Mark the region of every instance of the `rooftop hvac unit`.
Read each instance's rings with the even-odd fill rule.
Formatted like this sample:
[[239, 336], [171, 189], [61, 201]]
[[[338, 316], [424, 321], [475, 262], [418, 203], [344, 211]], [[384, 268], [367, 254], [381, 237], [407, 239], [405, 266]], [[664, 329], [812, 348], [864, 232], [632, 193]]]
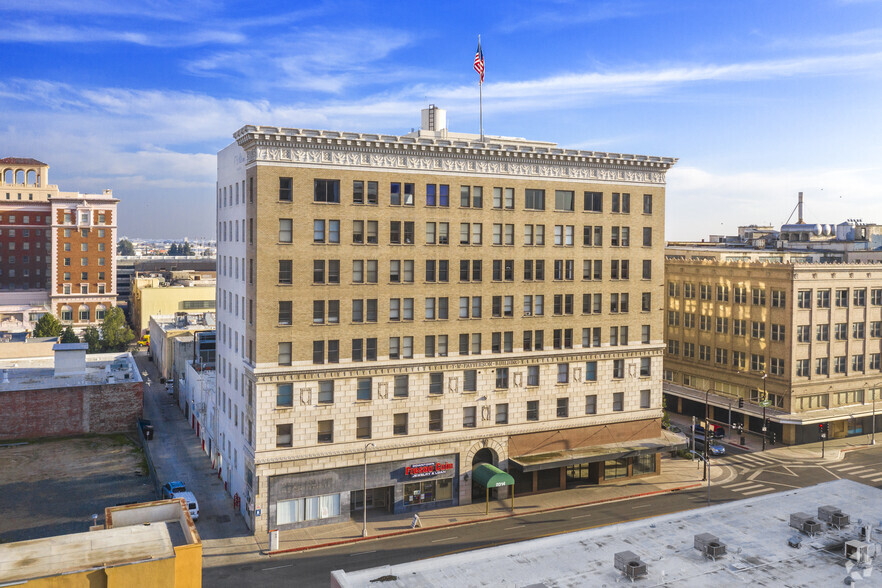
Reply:
[[850, 523], [850, 519], [849, 515], [842, 513], [840, 509], [836, 507], [827, 505], [829, 506], [822, 506], [818, 508], [818, 519], [821, 521], [839, 529], [848, 526]]
[[870, 563], [876, 551], [875, 546], [863, 541], [851, 540], [853, 541], [847, 541], [844, 545], [844, 553], [846, 560], [851, 560], [860, 563]]
[[641, 561], [637, 555], [629, 551], [615, 553], [614, 560], [614, 564], [615, 568], [623, 572], [624, 575], [632, 580], [632, 581], [647, 574], [647, 568], [645, 563]]
[[725, 544], [721, 543], [717, 537], [708, 533], [694, 535], [694, 548], [699, 551], [705, 556], [715, 560], [719, 557], [722, 557], [726, 552], [726, 548]]
[[801, 512], [790, 514], [790, 526], [812, 536], [822, 531], [822, 523], [819, 522], [813, 517], [807, 513]]

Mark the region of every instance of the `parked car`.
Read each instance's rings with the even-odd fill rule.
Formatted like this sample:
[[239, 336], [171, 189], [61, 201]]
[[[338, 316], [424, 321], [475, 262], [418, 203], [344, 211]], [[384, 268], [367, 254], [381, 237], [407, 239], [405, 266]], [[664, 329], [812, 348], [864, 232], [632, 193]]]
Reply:
[[170, 481], [162, 486], [162, 499], [172, 498], [174, 494], [184, 492], [186, 492], [186, 487], [184, 483], [180, 481]]
[[197, 499], [193, 493], [188, 491], [175, 492], [171, 497], [174, 498], [184, 498], [191, 517], [195, 523], [199, 517], [199, 508]]
[[[720, 425], [712, 424], [710, 426], [712, 435], [714, 438], [719, 439], [725, 437], [726, 433], [725, 428]], [[697, 424], [693, 426], [693, 430], [694, 434], [699, 435], [703, 435], [706, 433], [705, 428], [701, 425]]]
[[[708, 448], [708, 454], [715, 456], [725, 455], [726, 453], [725, 447], [719, 442], [712, 438], [709, 443]], [[695, 451], [699, 452], [703, 452], [704, 448], [705, 439], [704, 435], [695, 434], [693, 438], [694, 439]]]

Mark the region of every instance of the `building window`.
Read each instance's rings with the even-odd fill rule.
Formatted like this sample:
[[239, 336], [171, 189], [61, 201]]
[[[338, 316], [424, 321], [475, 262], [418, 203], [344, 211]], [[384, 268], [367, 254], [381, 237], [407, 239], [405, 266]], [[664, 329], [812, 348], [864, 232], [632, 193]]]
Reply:
[[527, 386], [539, 386], [540, 382], [540, 366], [535, 365], [527, 367]]
[[291, 424], [276, 425], [277, 432], [276, 443], [276, 447], [293, 447], [293, 442], [292, 436], [293, 430], [293, 425]]
[[438, 395], [443, 394], [443, 372], [430, 372], [430, 384], [429, 393], [431, 394]]
[[463, 392], [477, 392], [477, 370], [465, 370], [463, 380]]
[[408, 435], [408, 413], [397, 413], [393, 415], [393, 435]]
[[279, 177], [279, 201], [285, 201], [289, 202], [293, 201], [293, 178], [289, 177]]
[[651, 390], [645, 389], [640, 391], [640, 408], [647, 409], [651, 407]]
[[501, 403], [496, 405], [495, 416], [495, 424], [508, 424], [508, 403]]
[[509, 368], [496, 368], [495, 389], [508, 389], [509, 385]]
[[586, 395], [586, 403], [585, 414], [597, 414], [597, 394], [592, 394], [590, 395]]
[[563, 398], [557, 398], [556, 412], [557, 418], [567, 418], [569, 413], [569, 399], [565, 397]]
[[624, 411], [624, 392], [617, 392], [613, 394], [613, 411], [619, 412]]
[[614, 359], [613, 362], [613, 378], [618, 379], [624, 379], [624, 359]]
[[292, 219], [279, 218], [279, 235], [278, 239], [280, 243], [291, 243], [293, 240], [293, 223]]
[[526, 414], [526, 421], [539, 421], [539, 401], [537, 400], [527, 401]]
[[525, 208], [529, 210], [545, 210], [545, 191], [538, 189], [525, 189]]
[[817, 308], [830, 308], [830, 292], [829, 288], [824, 290], [817, 290]]
[[314, 179], [314, 202], [331, 203], [340, 203], [340, 180], [334, 180]]
[[334, 424], [333, 420], [323, 420], [317, 422], [317, 443], [333, 443], [333, 424]]
[[323, 380], [319, 382], [318, 397], [317, 399], [319, 404], [332, 404], [334, 401], [334, 380]]
[[293, 407], [293, 384], [287, 383], [289, 384], [277, 384], [276, 407]]
[[557, 383], [569, 383], [569, 363], [558, 363], [557, 366]]
[[372, 419], [370, 416], [356, 417], [356, 439], [370, 439], [372, 436]]
[[476, 428], [476, 407], [463, 407], [463, 428]]
[[443, 410], [429, 410], [429, 431], [443, 431]]
[[585, 211], [594, 212], [603, 212], [603, 194], [600, 192], [584, 192], [584, 205], [583, 207]]
[[278, 325], [292, 325], [292, 301], [279, 301], [278, 306]]
[[292, 365], [292, 344], [289, 342], [282, 342], [278, 344], [278, 364], [281, 366], [288, 366]]
[[560, 211], [574, 211], [574, 191], [557, 190], [555, 192], [555, 210]]
[[393, 396], [399, 398], [408, 397], [409, 393], [409, 376], [406, 374], [402, 375], [396, 375], [394, 378], [394, 383]]

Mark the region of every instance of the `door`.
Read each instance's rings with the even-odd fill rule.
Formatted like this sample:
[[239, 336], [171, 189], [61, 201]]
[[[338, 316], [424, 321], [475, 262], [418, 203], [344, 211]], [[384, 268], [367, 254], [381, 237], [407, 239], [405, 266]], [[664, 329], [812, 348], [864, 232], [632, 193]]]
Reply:
[[[472, 472], [479, 465], [483, 463], [494, 465], [494, 455], [491, 449], [483, 448], [475, 454], [472, 463]], [[478, 500], [483, 501], [486, 497], [486, 491], [485, 487], [474, 481], [474, 476], [472, 479], [472, 501]], [[497, 498], [497, 492], [495, 489], [491, 489], [490, 496], [491, 500]]]

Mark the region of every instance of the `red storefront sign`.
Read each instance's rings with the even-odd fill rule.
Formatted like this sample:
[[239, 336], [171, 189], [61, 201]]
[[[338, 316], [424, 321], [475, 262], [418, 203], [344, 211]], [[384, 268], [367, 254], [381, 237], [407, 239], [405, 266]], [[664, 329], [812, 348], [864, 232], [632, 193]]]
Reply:
[[430, 463], [416, 464], [405, 467], [405, 476], [413, 478], [428, 476], [448, 471], [454, 469], [454, 464], [449, 462], [434, 462]]

